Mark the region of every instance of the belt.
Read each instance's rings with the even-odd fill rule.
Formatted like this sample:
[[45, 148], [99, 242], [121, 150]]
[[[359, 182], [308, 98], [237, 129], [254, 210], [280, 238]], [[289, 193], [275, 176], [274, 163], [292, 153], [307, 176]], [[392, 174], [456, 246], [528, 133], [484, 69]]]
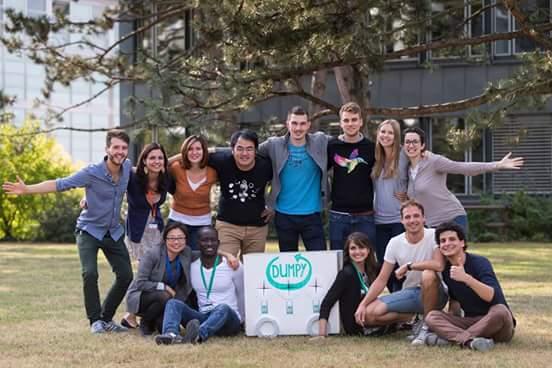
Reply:
[[373, 210], [367, 211], [350, 213], [337, 211], [332, 210], [329, 212], [331, 212], [342, 215], [355, 216], [369, 216], [374, 214], [374, 212]]

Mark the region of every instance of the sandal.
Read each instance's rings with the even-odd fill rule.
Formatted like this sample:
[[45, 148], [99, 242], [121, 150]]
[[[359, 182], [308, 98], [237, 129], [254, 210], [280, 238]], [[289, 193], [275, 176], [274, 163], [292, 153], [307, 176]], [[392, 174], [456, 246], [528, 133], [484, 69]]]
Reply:
[[126, 318], [122, 318], [121, 322], [119, 323], [123, 326], [130, 329], [135, 329], [139, 326], [135, 325], [132, 325]]

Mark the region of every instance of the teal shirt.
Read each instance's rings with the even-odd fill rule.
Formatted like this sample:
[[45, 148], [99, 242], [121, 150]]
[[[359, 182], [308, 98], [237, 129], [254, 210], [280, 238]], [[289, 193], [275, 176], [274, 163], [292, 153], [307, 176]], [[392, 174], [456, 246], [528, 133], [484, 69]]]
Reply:
[[306, 215], [315, 213], [321, 211], [320, 205], [321, 187], [320, 189], [321, 177], [321, 170], [307, 152], [306, 146], [294, 146], [290, 144], [288, 146], [289, 155], [284, 167], [280, 173], [281, 190], [276, 200], [276, 210], [281, 213], [293, 215]]

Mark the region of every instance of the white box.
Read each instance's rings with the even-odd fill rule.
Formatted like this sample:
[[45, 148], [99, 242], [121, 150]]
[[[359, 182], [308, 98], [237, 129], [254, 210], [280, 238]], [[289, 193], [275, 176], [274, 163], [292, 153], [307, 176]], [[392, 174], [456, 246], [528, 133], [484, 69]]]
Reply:
[[[244, 255], [245, 323], [247, 336], [272, 337], [279, 335], [316, 335], [318, 331], [318, 317], [321, 302], [334, 281], [336, 276], [342, 265], [342, 251], [317, 251], [313, 252], [263, 253], [253, 253]], [[340, 332], [340, 324], [338, 303], [332, 308], [328, 322], [328, 334], [336, 334]]]

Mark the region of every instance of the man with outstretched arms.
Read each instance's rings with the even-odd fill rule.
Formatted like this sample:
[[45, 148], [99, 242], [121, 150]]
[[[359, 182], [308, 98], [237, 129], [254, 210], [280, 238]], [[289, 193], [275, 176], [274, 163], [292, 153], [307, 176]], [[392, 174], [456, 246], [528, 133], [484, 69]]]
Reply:
[[[77, 220], [76, 229], [76, 237], [81, 265], [83, 282], [84, 302], [92, 333], [117, 332], [127, 331], [124, 327], [117, 325], [112, 319], [127, 290], [133, 276], [129, 255], [123, 241], [124, 229], [120, 222], [120, 212], [122, 199], [127, 188], [131, 167], [128, 157], [129, 136], [122, 130], [110, 130], [106, 137], [106, 155], [101, 162], [87, 166], [69, 177], [46, 181], [32, 185], [26, 185], [20, 178], [16, 183], [7, 182], [2, 186], [6, 193], [16, 195], [58, 192], [80, 187], [86, 188], [87, 208], [83, 209]], [[97, 256], [101, 248], [115, 275], [115, 280], [101, 305], [98, 286], [98, 273]]]

